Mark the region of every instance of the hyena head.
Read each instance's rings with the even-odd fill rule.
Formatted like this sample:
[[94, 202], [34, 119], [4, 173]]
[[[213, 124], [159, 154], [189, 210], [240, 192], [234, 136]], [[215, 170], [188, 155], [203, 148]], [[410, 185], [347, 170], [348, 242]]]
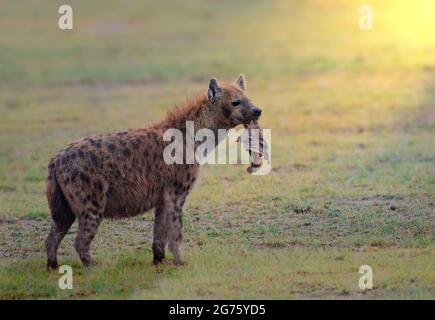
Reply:
[[217, 79], [213, 78], [210, 80], [208, 92], [208, 99], [210, 104], [210, 108], [213, 112], [216, 125], [222, 128], [231, 128], [241, 124], [249, 124], [252, 120], [256, 120], [260, 117], [262, 110], [254, 104], [246, 95], [246, 81], [243, 75], [240, 75], [233, 85], [225, 83], [219, 84]]

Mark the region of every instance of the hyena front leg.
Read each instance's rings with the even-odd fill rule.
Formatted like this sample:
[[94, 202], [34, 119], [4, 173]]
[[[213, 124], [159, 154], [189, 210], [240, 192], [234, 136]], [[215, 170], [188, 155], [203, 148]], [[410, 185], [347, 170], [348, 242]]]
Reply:
[[174, 260], [176, 265], [183, 265], [184, 262], [181, 256], [180, 249], [182, 238], [182, 226], [183, 206], [185, 201], [186, 195], [180, 195], [178, 196], [174, 196], [172, 203], [169, 219], [168, 227], [168, 232], [169, 248], [174, 256]]
[[91, 258], [89, 251], [91, 242], [95, 236], [102, 218], [102, 209], [91, 208], [86, 210], [79, 216], [78, 220], [79, 224], [77, 236], [75, 242], [75, 248], [84, 266], [88, 266], [92, 263]]
[[182, 238], [182, 209], [185, 199], [185, 195], [176, 195], [171, 192], [165, 192], [160, 203], [157, 206], [155, 211], [154, 230], [153, 248], [154, 264], [156, 265], [162, 262], [165, 256], [165, 250], [167, 245], [169, 244], [169, 248], [174, 256], [175, 262], [178, 265], [183, 264], [180, 253], [180, 245]]
[[156, 266], [161, 263], [165, 257], [165, 250], [168, 240], [168, 216], [167, 203], [162, 199], [160, 203], [157, 206], [155, 210], [154, 229], [154, 234], [152, 247], [154, 259], [153, 258], [153, 262]]

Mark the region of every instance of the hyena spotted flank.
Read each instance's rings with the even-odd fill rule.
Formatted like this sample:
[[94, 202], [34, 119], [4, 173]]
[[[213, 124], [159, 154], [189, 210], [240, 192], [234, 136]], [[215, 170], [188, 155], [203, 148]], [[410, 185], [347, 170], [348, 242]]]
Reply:
[[134, 216], [155, 208], [154, 233], [152, 247], [155, 265], [164, 259], [166, 245], [173, 254], [175, 264], [183, 264], [179, 249], [182, 238], [182, 225], [183, 205], [198, 175], [199, 164], [166, 164], [163, 159], [163, 150], [170, 142], [163, 141], [163, 135], [166, 130], [172, 128], [179, 129], [183, 134], [183, 139], [186, 139], [186, 121], [194, 121], [195, 129], [208, 128], [217, 134], [217, 129], [229, 129], [241, 124], [246, 124], [259, 118], [261, 110], [252, 103], [245, 93], [245, 80], [242, 74], [234, 84], [220, 83], [214, 78], [210, 80], [207, 94], [200, 95], [168, 113], [164, 120], [149, 127], [83, 138], [67, 147], [52, 158], [48, 166], [47, 189], [47, 197], [52, 217], [51, 229], [45, 242], [47, 257], [47, 269], [57, 268], [57, 251], [60, 243], [76, 219], [78, 220], [78, 231], [74, 246], [84, 266], [91, 264], [90, 245], [103, 218], [121, 218]]

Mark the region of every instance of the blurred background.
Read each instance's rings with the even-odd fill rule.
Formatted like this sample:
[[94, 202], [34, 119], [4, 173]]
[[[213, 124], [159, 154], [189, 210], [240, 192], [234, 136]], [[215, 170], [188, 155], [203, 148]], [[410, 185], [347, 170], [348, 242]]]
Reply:
[[[45, 179], [48, 160], [61, 148], [82, 136], [144, 126], [165, 116], [167, 110], [194, 94], [206, 92], [209, 77], [232, 82], [242, 72], [246, 76], [249, 96], [264, 109], [260, 125], [272, 129], [273, 168], [269, 176], [255, 177], [246, 174], [245, 166], [206, 166], [186, 209], [185, 244], [193, 262], [192, 270], [178, 271], [156, 287], [151, 286], [153, 275], [143, 280], [154, 290], [143, 292], [140, 282], [133, 276], [118, 282], [136, 284], [135, 294], [139, 297], [171, 297], [165, 289], [181, 297], [274, 297], [358, 295], [351, 262], [364, 257], [364, 248], [376, 248], [374, 255], [378, 261], [378, 290], [374, 297], [433, 297], [435, 280], [433, 270], [435, 156], [433, 147], [435, 106], [435, 2], [430, 0], [379, 0], [368, 3], [355, 0], [265, 1], [231, 0], [138, 1], [66, 1], [73, 9], [73, 30], [60, 30], [58, 9], [65, 1], [22, 1], [0, 0], [0, 248], [0, 259], [9, 267], [0, 272], [0, 297], [56, 296], [60, 293], [39, 280], [44, 275], [10, 278], [19, 269], [24, 275], [43, 264], [42, 240], [49, 225], [49, 215], [45, 197]], [[100, 259], [112, 261], [112, 248], [144, 248], [143, 260], [149, 260], [152, 214], [135, 220], [103, 226], [95, 245]], [[115, 286], [107, 291], [104, 279], [85, 278], [89, 295], [117, 297], [126, 293]], [[215, 271], [215, 282], [209, 279], [208, 271], [234, 265], [233, 257], [241, 253], [226, 254], [236, 245], [242, 245], [246, 258], [234, 273]], [[373, 9], [373, 29], [359, 29], [359, 8], [367, 3]], [[303, 278], [302, 283], [288, 282], [299, 269], [313, 268], [313, 276]], [[74, 237], [69, 235], [64, 243], [66, 258], [76, 259], [70, 245]], [[324, 273], [317, 274], [320, 259], [325, 270], [335, 275], [334, 280], [322, 278]], [[307, 264], [288, 269], [297, 254]], [[259, 261], [274, 261], [274, 268], [262, 269]], [[119, 257], [125, 269], [132, 256]], [[386, 267], [398, 264], [397, 274]], [[176, 283], [180, 277], [186, 280], [184, 287]], [[326, 248], [333, 253], [318, 253], [319, 248]], [[245, 279], [234, 288], [235, 279]], [[30, 264], [22, 263], [22, 257], [30, 259]], [[30, 289], [28, 281], [39, 283]], [[416, 259], [411, 263], [408, 253]]]

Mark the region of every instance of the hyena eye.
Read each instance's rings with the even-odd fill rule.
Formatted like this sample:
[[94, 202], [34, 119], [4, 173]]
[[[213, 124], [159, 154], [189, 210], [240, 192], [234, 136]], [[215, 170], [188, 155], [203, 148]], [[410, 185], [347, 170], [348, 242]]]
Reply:
[[236, 106], [240, 105], [241, 101], [239, 100], [235, 100], [231, 102], [232, 106]]

